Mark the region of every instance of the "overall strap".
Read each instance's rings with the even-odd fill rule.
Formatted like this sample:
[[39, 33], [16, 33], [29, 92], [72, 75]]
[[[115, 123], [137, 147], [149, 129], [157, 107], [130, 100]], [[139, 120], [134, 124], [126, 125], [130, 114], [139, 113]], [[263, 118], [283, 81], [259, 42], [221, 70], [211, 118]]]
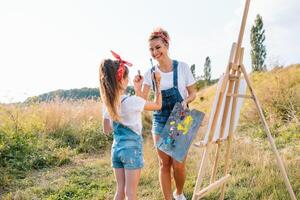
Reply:
[[173, 86], [176, 88], [178, 88], [178, 61], [177, 60], [173, 60], [173, 64], [172, 62], [173, 68]]
[[121, 101], [122, 104], [128, 97], [129, 96], [125, 96]]

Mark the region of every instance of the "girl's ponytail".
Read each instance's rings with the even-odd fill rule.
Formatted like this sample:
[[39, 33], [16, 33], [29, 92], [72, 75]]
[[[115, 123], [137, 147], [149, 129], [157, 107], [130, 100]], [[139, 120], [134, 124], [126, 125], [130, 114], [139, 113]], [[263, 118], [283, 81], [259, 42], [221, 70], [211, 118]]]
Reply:
[[[118, 111], [118, 109], [120, 101], [121, 92], [120, 81], [117, 80], [116, 75], [119, 65], [119, 61], [114, 61], [110, 59], [106, 59], [101, 62], [99, 70], [100, 90], [100, 95], [103, 102], [106, 106], [109, 114], [113, 121], [120, 121], [120, 117]], [[129, 68], [125, 67], [125, 71], [123, 75], [123, 79], [127, 77], [128, 75], [128, 69]]]

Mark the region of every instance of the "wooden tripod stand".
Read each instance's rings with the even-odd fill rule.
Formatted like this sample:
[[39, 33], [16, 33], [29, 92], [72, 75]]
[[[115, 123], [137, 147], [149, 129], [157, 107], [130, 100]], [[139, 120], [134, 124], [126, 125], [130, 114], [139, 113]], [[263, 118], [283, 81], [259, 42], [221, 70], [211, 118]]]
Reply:
[[[221, 83], [220, 90], [217, 92], [215, 102], [215, 109], [211, 114], [209, 130], [207, 132], [207, 140], [201, 143], [194, 145], [199, 146], [205, 146], [204, 152], [202, 157], [197, 179], [194, 190], [193, 197], [192, 199], [195, 200], [203, 197], [213, 190], [217, 188], [221, 187], [221, 194], [220, 199], [224, 199], [225, 189], [225, 183], [229, 180], [231, 176], [229, 173], [229, 163], [230, 159], [232, 142], [236, 124], [236, 119], [238, 119], [237, 104], [239, 98], [249, 98], [253, 100], [255, 104], [269, 141], [276, 158], [278, 166], [283, 177], [287, 189], [292, 200], [297, 200], [290, 183], [283, 163], [280, 157], [266, 120], [263, 114], [263, 112], [243, 64], [243, 58], [244, 50], [241, 45], [244, 33], [246, 21], [250, 4], [250, 0], [246, 0], [244, 11], [237, 43], [233, 43], [226, 71]], [[203, 176], [208, 159], [209, 152], [214, 143], [216, 143], [216, 152], [212, 170], [211, 173], [210, 184], [199, 191], [201, 185], [203, 181]], [[218, 180], [216, 180], [217, 167], [220, 156], [221, 146], [224, 141], [226, 141], [224, 176]], [[250, 95], [239, 94], [239, 88], [242, 78], [244, 78], [250, 92]], [[220, 126], [218, 131], [217, 129], [218, 123]], [[217, 130], [218, 134], [216, 138], [215, 134]]]

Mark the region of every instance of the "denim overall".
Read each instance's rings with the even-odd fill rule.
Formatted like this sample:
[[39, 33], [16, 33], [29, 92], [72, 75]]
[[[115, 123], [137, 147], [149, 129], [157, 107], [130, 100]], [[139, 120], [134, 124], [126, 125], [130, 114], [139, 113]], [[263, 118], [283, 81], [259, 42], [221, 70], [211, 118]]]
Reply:
[[[144, 165], [142, 147], [143, 149], [143, 140], [142, 136], [136, 133], [129, 128], [125, 126], [118, 122], [114, 121], [113, 123], [114, 137], [111, 151], [112, 167], [114, 168], [137, 169], [142, 168]], [[125, 97], [122, 101], [121, 103], [127, 98]]]
[[[172, 64], [173, 68], [173, 87], [169, 89], [161, 91], [162, 95], [162, 106], [161, 110], [153, 112], [152, 134], [153, 133], [158, 135], [161, 134], [164, 127], [172, 111], [175, 104], [175, 103], [184, 101], [178, 89], [178, 62], [179, 61], [173, 60]], [[155, 71], [154, 70], [154, 67], [152, 67], [151, 72]]]

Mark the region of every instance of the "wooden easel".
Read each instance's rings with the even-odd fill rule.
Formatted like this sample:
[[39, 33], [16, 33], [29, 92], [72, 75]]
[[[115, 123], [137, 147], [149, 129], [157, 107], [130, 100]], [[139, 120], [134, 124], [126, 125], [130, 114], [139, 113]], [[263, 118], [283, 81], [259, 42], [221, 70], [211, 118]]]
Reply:
[[[276, 157], [277, 163], [284, 180], [287, 189], [292, 200], [297, 200], [290, 183], [283, 163], [280, 157], [274, 141], [271, 135], [268, 125], [257, 97], [254, 92], [253, 88], [243, 64], [243, 58], [244, 50], [241, 46], [247, 17], [250, 4], [250, 0], [246, 0], [244, 11], [237, 43], [233, 43], [230, 54], [229, 61], [221, 86], [219, 93], [217, 95], [217, 101], [215, 112], [213, 114], [211, 125], [209, 131], [207, 132], [208, 136], [208, 141], [203, 143], [205, 147], [201, 161], [197, 179], [194, 190], [193, 196], [193, 200], [199, 199], [203, 197], [213, 190], [217, 188], [221, 187], [221, 194], [220, 199], [224, 199], [225, 189], [225, 183], [229, 180], [231, 176], [229, 173], [229, 165], [233, 135], [235, 130], [234, 123], [236, 111], [237, 101], [238, 98], [248, 98], [253, 99], [260, 117], [262, 123], [265, 129], [269, 142]], [[203, 176], [208, 159], [208, 155], [211, 148], [216, 143], [216, 152], [210, 179], [210, 183], [207, 187], [200, 189], [200, 187], [203, 181]], [[221, 146], [224, 141], [226, 141], [225, 154], [224, 176], [218, 180], [216, 180], [217, 167], [220, 156], [220, 152]], [[244, 78], [250, 91], [250, 95], [239, 94], [238, 90], [242, 76]], [[213, 140], [216, 127], [218, 123], [221, 123], [220, 133], [217, 140]], [[224, 137], [224, 131], [225, 127], [228, 122], [227, 117], [229, 117], [229, 129], [228, 136]], [[230, 116], [228, 116], [229, 110], [231, 108]], [[222, 113], [221, 122], [219, 117]], [[224, 99], [225, 104], [221, 105]], [[200, 144], [196, 144], [196, 146], [201, 146]]]

